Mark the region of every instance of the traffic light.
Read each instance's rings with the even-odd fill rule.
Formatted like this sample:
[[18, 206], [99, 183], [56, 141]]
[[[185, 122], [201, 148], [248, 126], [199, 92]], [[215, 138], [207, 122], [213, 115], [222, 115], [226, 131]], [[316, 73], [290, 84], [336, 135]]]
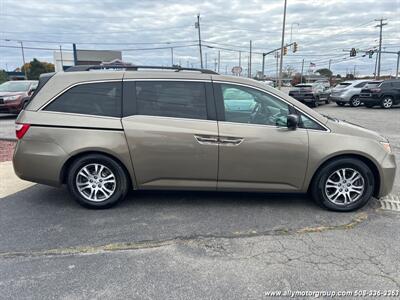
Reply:
[[374, 53], [374, 50], [370, 50], [368, 54], [369, 54], [369, 58], [372, 58]]
[[283, 55], [287, 55], [287, 48], [286, 45], [283, 49]]
[[355, 57], [357, 53], [356, 49], [354, 48], [353, 47], [350, 51], [350, 57]]
[[294, 42], [293, 45], [293, 53], [297, 52], [298, 48], [298, 46], [296, 42]]

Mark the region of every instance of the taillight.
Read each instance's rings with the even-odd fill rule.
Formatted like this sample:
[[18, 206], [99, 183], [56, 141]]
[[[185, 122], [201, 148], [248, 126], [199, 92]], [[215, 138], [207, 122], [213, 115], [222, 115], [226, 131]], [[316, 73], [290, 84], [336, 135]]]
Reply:
[[374, 88], [369, 90], [373, 93], [377, 93], [381, 92], [381, 89], [379, 88]]
[[25, 134], [28, 130], [30, 126], [30, 124], [24, 124], [16, 123], [15, 126], [16, 131], [16, 135], [17, 139], [22, 139]]

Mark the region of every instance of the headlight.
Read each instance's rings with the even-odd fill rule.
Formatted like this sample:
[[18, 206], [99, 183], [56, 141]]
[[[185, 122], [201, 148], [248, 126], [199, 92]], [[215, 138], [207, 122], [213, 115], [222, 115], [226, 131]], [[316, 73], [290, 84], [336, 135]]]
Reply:
[[386, 152], [391, 153], [391, 147], [389, 142], [380, 142], [380, 143], [386, 151]]
[[13, 101], [18, 99], [22, 96], [18, 95], [14, 95], [16, 96], [12, 96], [4, 97], [3, 100], [6, 101]]

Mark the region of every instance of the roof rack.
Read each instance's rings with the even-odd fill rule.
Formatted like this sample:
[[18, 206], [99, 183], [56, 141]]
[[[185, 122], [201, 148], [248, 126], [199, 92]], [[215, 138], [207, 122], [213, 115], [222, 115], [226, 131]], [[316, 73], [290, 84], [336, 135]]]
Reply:
[[218, 73], [211, 70], [206, 69], [194, 68], [186, 68], [178, 66], [169, 67], [163, 66], [144, 66], [128, 65], [124, 65], [118, 64], [116, 65], [81, 65], [69, 67], [69, 68], [65, 70], [65, 72], [69, 72], [86, 71], [95, 70], [118, 69], [122, 69], [132, 71], [138, 71], [138, 69], [151, 69], [170, 70], [174, 70], [175, 72], [184, 71], [196, 71], [205, 74], [218, 74]]

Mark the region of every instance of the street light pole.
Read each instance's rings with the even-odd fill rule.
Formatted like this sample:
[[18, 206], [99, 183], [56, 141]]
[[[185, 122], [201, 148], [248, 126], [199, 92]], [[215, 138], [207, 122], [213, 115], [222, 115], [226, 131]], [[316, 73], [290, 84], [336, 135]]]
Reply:
[[22, 41], [18, 42], [21, 44], [22, 56], [23, 60], [23, 64], [25, 76], [26, 81], [28, 79], [27, 74], [27, 70], [25, 64], [26, 64], [25, 61], [25, 57], [24, 52], [23, 43]]
[[285, 28], [286, 16], [287, 0], [285, 0], [284, 3], [284, 12], [283, 16], [282, 35], [281, 42], [280, 57], [279, 76], [279, 81], [278, 88], [281, 89], [282, 85], [282, 74], [283, 60], [284, 48], [284, 44]]

